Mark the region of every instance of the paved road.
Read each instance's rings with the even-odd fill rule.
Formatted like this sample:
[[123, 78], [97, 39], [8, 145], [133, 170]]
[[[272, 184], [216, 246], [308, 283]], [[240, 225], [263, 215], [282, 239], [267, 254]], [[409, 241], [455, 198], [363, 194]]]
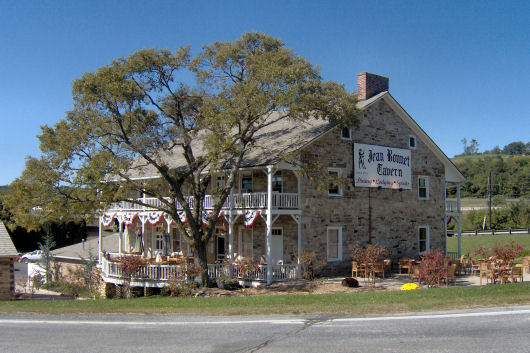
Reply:
[[502, 352], [530, 352], [530, 306], [445, 312], [441, 313], [359, 317], [341, 317], [321, 316], [311, 317], [289, 316], [261, 317], [220, 317], [168, 315], [164, 316], [77, 316], [73, 315], [53, 316], [37, 316], [26, 314], [0, 315], [0, 346], [13, 352]]

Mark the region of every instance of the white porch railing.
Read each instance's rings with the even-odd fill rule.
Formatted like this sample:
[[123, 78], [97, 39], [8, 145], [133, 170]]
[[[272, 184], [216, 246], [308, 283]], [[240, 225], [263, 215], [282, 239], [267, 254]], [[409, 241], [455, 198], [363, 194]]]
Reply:
[[[180, 265], [144, 265], [139, 268], [137, 272], [131, 276], [131, 284], [147, 284], [150, 282], [155, 282], [159, 285], [172, 279], [183, 278], [185, 267]], [[259, 265], [255, 271], [245, 275], [239, 266], [231, 264], [208, 264], [208, 276], [212, 279], [216, 279], [224, 277], [229, 277], [244, 280], [265, 282], [267, 279], [267, 265]], [[123, 273], [119, 262], [110, 261], [103, 257], [102, 260], [102, 274], [104, 278], [118, 280], [117, 283], [123, 283], [129, 280]], [[286, 264], [282, 265], [273, 265], [273, 281], [283, 281], [297, 279], [299, 276], [299, 266], [296, 264]]]
[[446, 200], [445, 203], [446, 208], [446, 212], [456, 213], [460, 212], [460, 209], [458, 208], [458, 204], [457, 200]]
[[[230, 203], [234, 209], [262, 209], [267, 207], [268, 195], [265, 191], [254, 193], [236, 194], [228, 197], [223, 207], [225, 209], [230, 208]], [[124, 201], [112, 204], [107, 211], [145, 211], [156, 210], [165, 206], [163, 202], [156, 198], [139, 198], [138, 201], [148, 206], [139, 205], [133, 202]], [[273, 209], [299, 209], [299, 200], [298, 193], [273, 193], [272, 198], [272, 205]], [[204, 201], [204, 209], [213, 209], [216, 199], [213, 195], [206, 195]], [[191, 208], [195, 208], [196, 202], [192, 197], [188, 197], [186, 201], [190, 203]], [[183, 209], [182, 205], [177, 202], [177, 209]], [[169, 197], [164, 199], [169, 202]]]

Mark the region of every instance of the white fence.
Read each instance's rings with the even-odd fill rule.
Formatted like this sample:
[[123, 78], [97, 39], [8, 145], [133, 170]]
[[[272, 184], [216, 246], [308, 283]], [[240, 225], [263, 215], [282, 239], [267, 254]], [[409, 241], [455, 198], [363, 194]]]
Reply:
[[[143, 265], [130, 277], [131, 283], [141, 283], [146, 284], [149, 282], [159, 282], [158, 284], [174, 279], [185, 278], [185, 265]], [[248, 273], [240, 266], [233, 264], [208, 264], [208, 274], [209, 278], [214, 279], [229, 277], [242, 280], [259, 281], [263, 282], [267, 280], [267, 265], [260, 265], [254, 270]], [[122, 283], [129, 280], [122, 271], [121, 263], [102, 258], [102, 273], [104, 278], [118, 280], [117, 282]], [[283, 281], [297, 279], [299, 276], [299, 266], [296, 264], [286, 264], [282, 265], [273, 265], [273, 281]]]
[[[237, 194], [228, 197], [223, 207], [225, 209], [229, 209], [231, 204], [233, 209], [260, 209], [267, 208], [268, 204], [268, 194], [264, 192], [253, 193]], [[134, 202], [128, 201], [124, 201], [112, 204], [107, 211], [127, 210], [136, 211], [147, 211], [167, 208], [164, 202], [156, 198], [140, 198], [136, 200], [146, 205], [140, 205]], [[299, 209], [299, 198], [297, 193], [273, 193], [272, 202], [273, 209]], [[206, 195], [204, 201], [204, 209], [213, 209], [217, 199], [212, 195]], [[186, 200], [193, 209], [196, 205], [196, 201], [191, 197], [187, 197]], [[177, 209], [183, 209], [182, 205], [177, 202]], [[170, 201], [169, 198], [165, 198], [166, 203]]]

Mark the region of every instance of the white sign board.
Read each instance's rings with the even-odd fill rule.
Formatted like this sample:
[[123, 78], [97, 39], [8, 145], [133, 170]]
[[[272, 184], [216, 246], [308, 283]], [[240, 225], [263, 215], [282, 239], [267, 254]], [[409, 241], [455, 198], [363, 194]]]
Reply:
[[411, 159], [411, 150], [405, 149], [375, 145], [371, 145], [359, 143], [354, 143], [354, 185], [358, 187], [377, 187], [397, 189], [412, 189]]

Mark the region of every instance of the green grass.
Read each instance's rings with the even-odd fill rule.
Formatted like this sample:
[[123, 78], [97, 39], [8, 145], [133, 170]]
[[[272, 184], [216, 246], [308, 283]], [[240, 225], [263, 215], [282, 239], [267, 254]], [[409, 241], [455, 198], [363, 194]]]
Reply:
[[[462, 254], [472, 254], [472, 250], [484, 246], [487, 250], [497, 246], [501, 246], [505, 244], [509, 244], [511, 240], [521, 245], [524, 249], [523, 253], [519, 256], [526, 256], [530, 250], [530, 234], [514, 234], [510, 235], [490, 235], [468, 236], [462, 236]], [[458, 247], [457, 242], [457, 237], [454, 236], [447, 239], [448, 251], [456, 252]]]
[[452, 287], [433, 289], [423, 289], [415, 291], [373, 291], [327, 294], [260, 296], [194, 298], [154, 297], [106, 300], [6, 301], [0, 302], [0, 313], [26, 312], [44, 314], [165, 314], [174, 313], [220, 315], [318, 314], [325, 313], [340, 315], [361, 315], [375, 313], [393, 313], [431, 311], [511, 305], [530, 305], [530, 283], [516, 283], [514, 284], [462, 287]]

